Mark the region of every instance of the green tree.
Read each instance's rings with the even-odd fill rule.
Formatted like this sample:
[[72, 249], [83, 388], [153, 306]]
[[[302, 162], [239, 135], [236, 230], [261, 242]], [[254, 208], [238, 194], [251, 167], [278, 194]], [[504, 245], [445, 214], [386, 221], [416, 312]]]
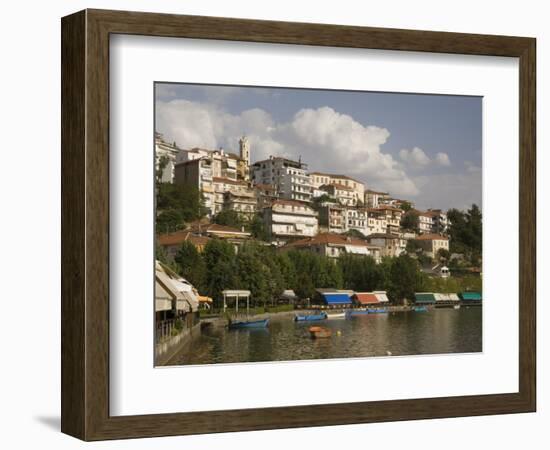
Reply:
[[185, 279], [187, 279], [198, 291], [202, 293], [206, 291], [207, 283], [207, 276], [206, 263], [196, 248], [191, 242], [184, 241], [175, 256], [174, 260], [178, 267], [179, 271]]
[[402, 216], [401, 223], [401, 227], [407, 230], [415, 231], [418, 230], [419, 224], [419, 218], [418, 213], [412, 210], [411, 210]]
[[221, 291], [228, 289], [232, 289], [238, 286], [238, 280], [236, 275], [235, 258], [235, 251], [233, 245], [220, 239], [211, 239], [205, 246], [203, 254], [207, 272], [206, 283], [208, 295], [220, 302], [222, 296]]
[[170, 161], [170, 159], [167, 155], [163, 155], [159, 158], [155, 173], [156, 181], [157, 185], [161, 183], [163, 174], [164, 171]]
[[157, 215], [157, 232], [164, 232], [171, 231], [182, 228], [185, 222], [189, 222], [200, 218], [205, 215], [205, 209], [203, 205], [203, 200], [197, 187], [168, 183], [161, 183], [157, 185], [156, 207]]
[[262, 218], [259, 214], [256, 214], [250, 222], [248, 227], [253, 238], [263, 241], [269, 241], [269, 234], [264, 222]]
[[390, 296], [400, 303], [404, 303], [407, 300], [413, 300], [416, 287], [418, 267], [416, 261], [407, 255], [400, 255], [399, 257], [395, 258], [392, 263], [390, 272], [391, 282], [391, 287]]
[[217, 224], [224, 225], [239, 229], [245, 225], [245, 221], [241, 217], [237, 211], [231, 210], [222, 210], [217, 214], [213, 217], [212, 221]]

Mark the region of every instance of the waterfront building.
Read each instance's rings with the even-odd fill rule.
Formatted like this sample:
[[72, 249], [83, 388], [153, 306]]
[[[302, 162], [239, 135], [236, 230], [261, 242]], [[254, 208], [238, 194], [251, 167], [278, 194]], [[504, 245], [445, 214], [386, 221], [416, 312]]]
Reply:
[[171, 233], [161, 234], [158, 238], [158, 243], [166, 252], [167, 256], [173, 259], [184, 242], [188, 242], [194, 245], [199, 253], [203, 251], [205, 246], [210, 239], [209, 237], [195, 234], [188, 230], [181, 230]]
[[368, 189], [369, 190], [365, 190], [364, 197], [364, 205], [368, 208], [377, 208], [381, 205], [381, 201], [389, 197], [389, 193], [372, 190]]
[[367, 241], [371, 244], [381, 248], [381, 256], [396, 257], [400, 255], [405, 251], [406, 245], [406, 240], [396, 234], [386, 233], [375, 233], [367, 236]]
[[321, 233], [316, 236], [299, 240], [286, 245], [281, 249], [286, 250], [303, 250], [310, 251], [316, 254], [336, 259], [345, 254], [368, 256], [372, 256], [378, 264], [381, 259], [381, 251], [380, 247], [369, 243], [365, 240], [332, 233]]
[[364, 203], [365, 185], [359, 181], [346, 175], [342, 175], [318, 172], [311, 172], [310, 174], [312, 186], [315, 190], [320, 189], [324, 185], [337, 185], [352, 189], [354, 201], [353, 205], [361, 205]]
[[332, 307], [346, 307], [352, 304], [351, 296], [352, 296], [354, 292], [350, 290], [335, 289], [329, 288], [317, 288], [313, 301], [314, 304], [325, 305]]
[[270, 158], [265, 160], [254, 163], [251, 167], [251, 177], [254, 184], [271, 185], [275, 187], [278, 197], [290, 200], [294, 200], [306, 202], [310, 202], [312, 198], [312, 187], [310, 178], [306, 173], [307, 165], [300, 161], [296, 161], [285, 158], [270, 156]]
[[438, 234], [433, 234], [423, 234], [416, 237], [415, 241], [427, 256], [434, 258], [436, 257], [439, 250], [442, 249], [449, 250], [449, 241], [448, 237]]
[[177, 155], [182, 150], [177, 146], [176, 142], [170, 143], [165, 141], [163, 136], [161, 133], [155, 132], [155, 167], [157, 172], [160, 167], [160, 163], [162, 162], [164, 166], [162, 171], [163, 172], [157, 175], [160, 182], [167, 183], [172, 183], [174, 178], [174, 171]]
[[371, 306], [378, 306], [387, 305], [389, 302], [386, 291], [374, 291], [372, 292], [355, 292], [352, 296], [352, 302], [358, 305], [366, 307]]
[[297, 238], [310, 237], [315, 236], [318, 232], [318, 214], [313, 208], [306, 203], [293, 200], [279, 199], [274, 201], [271, 205], [263, 209], [263, 219], [267, 230], [272, 240], [281, 243]]

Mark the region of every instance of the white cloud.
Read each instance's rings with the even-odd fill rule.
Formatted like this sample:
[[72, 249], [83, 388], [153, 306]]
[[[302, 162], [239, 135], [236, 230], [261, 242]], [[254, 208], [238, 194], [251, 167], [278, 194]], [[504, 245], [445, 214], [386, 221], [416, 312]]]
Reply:
[[445, 153], [441, 152], [437, 153], [432, 160], [424, 151], [424, 150], [418, 147], [414, 147], [412, 150], [404, 149], [400, 150], [399, 155], [400, 158], [406, 166], [416, 169], [424, 168], [432, 164], [447, 167], [451, 165], [449, 156]]
[[400, 150], [399, 155], [402, 161], [414, 167], [424, 167], [428, 165], [431, 161], [430, 159], [421, 148], [415, 147], [411, 150], [405, 149]]
[[434, 160], [438, 165], [447, 167], [451, 165], [449, 157], [446, 153], [440, 152], [438, 153], [437, 153], [435, 158]]
[[167, 139], [176, 141], [181, 147], [188, 148], [196, 146], [215, 148], [222, 146], [230, 150], [235, 150], [240, 136], [245, 132], [250, 139], [253, 161], [266, 158], [270, 155], [280, 155], [293, 158], [300, 157], [313, 170], [347, 174], [367, 183], [370, 187], [387, 190], [399, 196], [417, 195], [419, 191], [414, 182], [399, 163], [389, 154], [382, 151], [381, 147], [391, 135], [387, 129], [374, 126], [364, 126], [348, 115], [339, 113], [330, 107], [323, 107], [316, 109], [301, 109], [288, 123], [276, 123], [268, 112], [260, 109], [251, 109], [238, 114], [231, 114], [220, 108], [207, 104], [183, 100], [157, 101], [157, 130], [165, 134]]

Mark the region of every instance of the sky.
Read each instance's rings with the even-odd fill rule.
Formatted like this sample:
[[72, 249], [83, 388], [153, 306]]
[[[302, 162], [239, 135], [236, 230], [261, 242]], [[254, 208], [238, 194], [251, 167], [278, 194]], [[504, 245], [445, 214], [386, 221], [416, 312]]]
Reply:
[[482, 97], [372, 92], [208, 85], [169, 83], [155, 83], [155, 129], [183, 149], [198, 147], [213, 149], [221, 148], [238, 153], [238, 139], [245, 134], [250, 141], [252, 163], [276, 155], [306, 162], [310, 171], [345, 174], [364, 182], [368, 189], [387, 191], [396, 198], [412, 200], [417, 208], [466, 209], [475, 203], [481, 207], [482, 119]]

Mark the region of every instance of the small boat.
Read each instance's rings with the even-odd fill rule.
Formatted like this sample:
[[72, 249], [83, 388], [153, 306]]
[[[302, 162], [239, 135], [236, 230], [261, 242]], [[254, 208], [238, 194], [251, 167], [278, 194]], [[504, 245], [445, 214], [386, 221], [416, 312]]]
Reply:
[[322, 327], [317, 326], [313, 326], [308, 329], [312, 338], [327, 338], [331, 337], [332, 333], [330, 329]]
[[328, 317], [326, 313], [318, 313], [320, 314], [300, 315], [295, 315], [294, 321], [315, 321], [324, 320]]
[[356, 316], [360, 316], [369, 314], [369, 311], [367, 310], [354, 310], [348, 312], [348, 316], [352, 317]]
[[460, 305], [455, 305], [454, 304], [453, 309], [457, 310], [460, 309]]
[[255, 328], [265, 328], [267, 327], [269, 323], [269, 319], [262, 319], [264, 320], [248, 321], [233, 321], [229, 323], [229, 329], [234, 329]]
[[426, 306], [415, 306], [413, 310], [415, 311], [413, 312], [427, 312], [428, 310]]
[[346, 317], [346, 313], [344, 312], [337, 312], [333, 313], [328, 313], [327, 312], [326, 317], [328, 320], [337, 319], [343, 319]]
[[368, 313], [371, 314], [377, 314], [388, 313], [388, 309], [386, 308], [374, 308], [372, 309], [368, 309]]

